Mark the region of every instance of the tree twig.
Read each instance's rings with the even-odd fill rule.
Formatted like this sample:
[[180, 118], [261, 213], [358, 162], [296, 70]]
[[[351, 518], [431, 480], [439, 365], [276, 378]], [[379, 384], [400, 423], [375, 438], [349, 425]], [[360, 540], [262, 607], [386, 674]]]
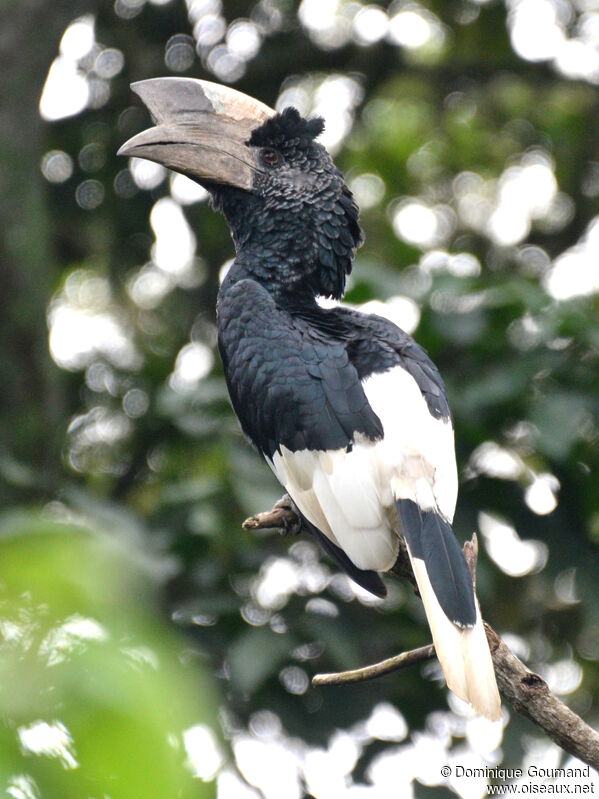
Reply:
[[435, 657], [435, 647], [431, 644], [393, 656], [377, 663], [361, 668], [335, 673], [316, 674], [312, 679], [312, 686], [339, 685], [369, 680], [397, 670], [429, 660]]
[[[515, 711], [527, 717], [565, 751], [575, 756], [599, 771], [599, 734], [570, 709], [550, 691], [545, 681], [538, 675], [530, 671], [509, 649], [496, 632], [485, 621], [485, 627], [500, 693]], [[435, 657], [433, 644], [408, 651], [369, 666], [338, 673], [314, 675], [312, 684], [316, 686], [347, 684], [372, 679]], [[249, 518], [243, 524], [244, 529], [252, 530], [268, 528], [275, 528], [287, 535], [308, 532], [292, 500], [286, 494], [272, 509]], [[464, 553], [471, 572], [475, 581], [478, 550], [477, 538], [474, 534], [472, 540], [465, 543]], [[404, 550], [400, 550], [399, 562], [393, 571], [409, 580], [414, 587], [415, 581], [407, 554]]]

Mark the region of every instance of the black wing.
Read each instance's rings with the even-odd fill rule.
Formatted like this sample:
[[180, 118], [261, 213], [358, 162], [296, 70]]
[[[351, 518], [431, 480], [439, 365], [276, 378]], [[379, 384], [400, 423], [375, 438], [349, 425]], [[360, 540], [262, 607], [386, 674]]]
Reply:
[[[278, 308], [270, 295], [256, 281], [244, 280], [229, 288], [219, 304], [219, 347], [231, 400], [243, 430], [261, 453], [270, 459], [281, 445], [290, 450], [332, 450], [351, 447], [355, 434], [360, 433], [374, 440], [383, 436], [382, 424], [368, 403], [357, 372], [350, 360], [345, 345], [340, 341], [328, 340], [303, 321]], [[319, 541], [327, 553], [362, 587], [381, 597], [386, 595], [385, 586], [376, 572], [357, 568], [339, 547], [334, 544], [314, 525], [304, 518], [306, 526]]]
[[350, 359], [345, 342], [325, 336], [305, 321], [277, 307], [271, 295], [254, 280], [240, 281], [228, 288], [219, 306], [219, 345], [232, 404], [244, 431], [264, 456], [271, 457], [282, 445], [293, 452], [301, 450], [332, 450], [350, 447], [357, 432], [375, 441], [383, 435], [381, 422], [369, 405], [356, 370]]

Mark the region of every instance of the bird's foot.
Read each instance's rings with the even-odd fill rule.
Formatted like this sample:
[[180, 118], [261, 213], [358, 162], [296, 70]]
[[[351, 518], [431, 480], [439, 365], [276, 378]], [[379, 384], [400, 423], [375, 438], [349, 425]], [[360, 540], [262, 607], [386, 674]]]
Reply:
[[247, 530], [268, 529], [276, 529], [281, 535], [288, 536], [295, 536], [301, 533], [302, 529], [302, 519], [295, 505], [289, 496], [286, 494], [276, 503], [271, 510], [259, 513], [250, 517], [243, 522], [242, 527]]

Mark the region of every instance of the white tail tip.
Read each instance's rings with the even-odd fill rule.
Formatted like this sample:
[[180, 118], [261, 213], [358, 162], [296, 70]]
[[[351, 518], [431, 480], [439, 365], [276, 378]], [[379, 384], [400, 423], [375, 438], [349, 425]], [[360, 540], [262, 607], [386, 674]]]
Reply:
[[470, 704], [476, 712], [492, 721], [496, 721], [502, 718], [501, 701], [497, 687], [491, 655], [477, 602], [477, 620], [474, 627], [462, 629], [447, 618], [438, 601], [429, 579], [424, 562], [418, 558], [410, 557], [432, 635], [436, 653], [449, 688], [460, 698]]

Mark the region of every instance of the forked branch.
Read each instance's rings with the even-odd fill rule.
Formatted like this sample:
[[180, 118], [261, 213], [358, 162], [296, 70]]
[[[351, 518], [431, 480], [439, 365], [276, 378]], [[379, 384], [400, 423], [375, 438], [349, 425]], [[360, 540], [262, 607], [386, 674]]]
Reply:
[[[564, 750], [599, 771], [599, 734], [570, 709], [550, 691], [545, 681], [538, 675], [532, 672], [515, 656], [492, 628], [485, 622], [485, 627], [500, 693], [505, 701], [517, 712], [527, 717]], [[338, 673], [314, 675], [312, 682], [314, 686], [339, 685], [372, 679], [430, 659], [435, 655], [433, 644], [403, 653], [366, 667]], [[302, 519], [290, 498], [286, 494], [271, 510], [252, 516], [243, 523], [244, 530], [275, 528], [287, 535], [295, 535], [307, 530], [302, 524]], [[464, 545], [464, 552], [474, 580], [478, 553], [476, 535]], [[401, 551], [399, 561], [394, 571], [406, 578], [415, 586], [415, 581], [406, 551]]]

